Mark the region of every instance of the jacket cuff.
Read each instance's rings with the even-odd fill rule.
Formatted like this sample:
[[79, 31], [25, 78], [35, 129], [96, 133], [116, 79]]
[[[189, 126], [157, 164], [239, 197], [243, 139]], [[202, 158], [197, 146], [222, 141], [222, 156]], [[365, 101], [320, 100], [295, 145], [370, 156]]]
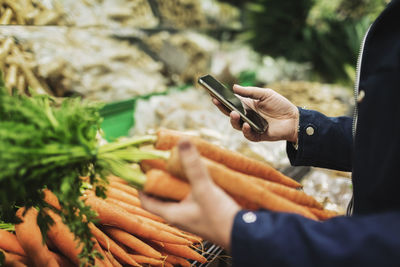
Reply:
[[233, 262], [233, 266], [251, 266], [251, 262], [263, 262], [264, 253], [259, 253], [259, 247], [257, 250], [260, 241], [265, 242], [268, 235], [273, 235], [271, 227], [267, 227], [272, 224], [268, 220], [270, 211], [258, 211], [240, 210], [235, 217], [231, 237], [231, 251]]
[[320, 142], [321, 137], [319, 133], [320, 125], [320, 120], [317, 118], [319, 114], [314, 111], [305, 109], [299, 108], [299, 118], [298, 141], [298, 146], [296, 150], [292, 142], [287, 142], [286, 151], [290, 161], [291, 165], [296, 166], [305, 166], [313, 164], [309, 161], [313, 159], [319, 154], [321, 140]]

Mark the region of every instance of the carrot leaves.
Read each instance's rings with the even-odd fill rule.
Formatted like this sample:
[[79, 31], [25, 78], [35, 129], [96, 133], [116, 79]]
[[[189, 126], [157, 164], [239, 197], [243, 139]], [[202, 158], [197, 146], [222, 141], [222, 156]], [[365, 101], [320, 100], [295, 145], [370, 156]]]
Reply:
[[[93, 265], [94, 261], [93, 243], [88, 223], [94, 221], [96, 214], [81, 200], [84, 184], [89, 182], [98, 196], [105, 197], [106, 176], [113, 173], [130, 182], [139, 189], [144, 185], [145, 177], [138, 172], [133, 170], [129, 163], [143, 159], [161, 157], [155, 153], [143, 152], [133, 146], [146, 142], [154, 142], [154, 136], [134, 138], [99, 146], [97, 138], [102, 120], [99, 111], [102, 105], [97, 103], [91, 103], [78, 98], [54, 99], [46, 95], [34, 95], [30, 97], [22, 95], [10, 96], [0, 78], [0, 219], [8, 223], [18, 223], [15, 212], [18, 206], [33, 207], [39, 209], [38, 223], [44, 236], [52, 222], [44, 208], [51, 208], [44, 200], [43, 189], [47, 188], [54, 193], [62, 204], [62, 211], [57, 211], [73, 233], [82, 241], [84, 249], [81, 254], [82, 264], [88, 263]], [[85, 181], [80, 178], [84, 176], [89, 178]]]

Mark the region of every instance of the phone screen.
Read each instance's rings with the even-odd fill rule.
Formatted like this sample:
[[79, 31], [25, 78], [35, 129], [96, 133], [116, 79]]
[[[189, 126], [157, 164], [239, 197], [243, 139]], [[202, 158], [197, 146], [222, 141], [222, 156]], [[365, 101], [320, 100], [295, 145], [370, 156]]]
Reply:
[[[208, 91], [230, 110], [236, 109], [241, 115], [242, 120], [248, 122], [252, 128], [258, 132], [263, 133], [267, 129], [268, 125], [267, 121], [254, 111], [250, 109], [244, 109], [244, 108], [239, 98], [236, 97], [233, 91], [229, 89], [214, 78], [210, 75], [206, 75], [199, 78], [199, 83], [205, 87]], [[228, 107], [232, 105], [234, 107]]]
[[245, 111], [241, 102], [240, 99], [235, 96], [233, 91], [229, 89], [222, 84], [211, 76], [208, 75], [201, 77], [201, 81], [202, 80], [212, 88], [224, 98], [234, 106], [241, 112], [245, 115]]

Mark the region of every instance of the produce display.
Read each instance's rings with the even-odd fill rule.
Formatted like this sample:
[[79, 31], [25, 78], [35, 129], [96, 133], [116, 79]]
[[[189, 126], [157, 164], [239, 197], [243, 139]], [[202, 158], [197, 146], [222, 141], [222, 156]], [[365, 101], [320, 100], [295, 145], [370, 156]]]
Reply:
[[203, 12], [200, 1], [192, 0], [167, 0], [169, 1], [161, 0], [156, 0], [161, 17], [163, 25], [178, 28], [191, 28], [195, 27], [196, 28], [205, 26], [206, 22], [205, 14]]
[[0, 3], [0, 25], [54, 25], [63, 24], [63, 18], [64, 14], [61, 5], [56, 1], [51, 1], [50, 5], [44, 1], [38, 0], [2, 0]]
[[[58, 102], [44, 95], [22, 96], [10, 96], [2, 84], [0, 102], [0, 113], [2, 117], [0, 124], [0, 166], [3, 171], [0, 175], [0, 217], [6, 224], [2, 227], [16, 232], [8, 236], [12, 241], [0, 245], [7, 262], [14, 260], [43, 267], [47, 261], [56, 266], [66, 260], [75, 265], [82, 263], [110, 266], [109, 260], [131, 265], [146, 264], [157, 266], [176, 264], [186, 266], [185, 258], [203, 262], [207, 260], [196, 251], [200, 249], [192, 245], [201, 242], [200, 238], [164, 224], [162, 219], [141, 209], [136, 189], [164, 199], [183, 200], [190, 192], [190, 187], [185, 178], [175, 146], [183, 137], [188, 138], [197, 148], [214, 182], [229, 194], [244, 208], [253, 209], [266, 208], [271, 210], [296, 213], [315, 220], [325, 220], [337, 214], [323, 209], [322, 205], [298, 189], [301, 185], [269, 165], [215, 145], [197, 137], [187, 136], [179, 132], [161, 129], [156, 135], [134, 137], [98, 146], [99, 119], [99, 105], [70, 98]], [[107, 237], [115, 242], [119, 248], [111, 249]], [[10, 243], [18, 244], [17, 249], [8, 247]], [[154, 144], [153, 148], [148, 147], [144, 144]], [[45, 244], [40, 239], [47, 236]], [[19, 256], [13, 255], [19, 251]]]
[[118, 27], [130, 27], [151, 28], [159, 26], [159, 20], [153, 13], [148, 0], [104, 0], [100, 1], [80, 0], [66, 0], [62, 1], [59, 1], [63, 8], [66, 22], [67, 25], [72, 26], [95, 26]]
[[33, 54], [24, 50], [21, 45], [17, 44], [13, 37], [8, 37], [0, 40], [0, 70], [4, 77], [6, 86], [11, 90], [17, 90], [19, 94], [29, 93], [28, 87], [29, 88], [37, 93], [42, 94], [47, 93], [52, 94], [46, 83], [43, 80], [36, 76], [34, 71], [35, 65], [33, 58]]
[[[308, 167], [301, 179], [290, 170], [285, 141], [254, 143], [243, 137], [243, 133], [232, 128], [228, 118], [217, 109], [206, 92], [195, 85], [199, 76], [210, 73], [229, 86], [235, 83], [272, 88], [300, 107], [318, 110], [329, 116], [347, 115], [351, 112], [352, 91], [340, 86], [307, 81], [316, 78], [312, 64], [290, 61], [284, 58], [261, 55], [243, 41], [249, 38], [244, 9], [258, 10], [258, 5], [242, 4], [243, 10], [228, 1], [202, 0], [0, 0], [0, 86], [0, 266], [203, 266], [220, 259], [221, 247], [169, 224], [162, 218], [142, 208], [139, 191], [167, 201], [183, 201], [190, 193], [191, 187], [181, 165], [177, 144], [184, 139], [195, 145], [213, 181], [244, 209], [253, 210], [263, 209], [293, 213], [317, 221], [323, 221], [343, 214], [352, 194], [350, 174]], [[128, 136], [107, 142], [103, 137], [108, 136], [101, 115], [116, 129], [132, 127]], [[210, 252], [209, 246], [217, 247], [219, 253]]]
[[217, 45], [216, 41], [203, 35], [194, 32], [188, 31], [173, 34], [165, 31], [145, 37], [143, 41], [147, 46], [149, 50], [156, 54], [165, 65], [167, 72], [176, 77], [174, 82], [181, 83], [195, 83], [197, 78], [208, 71], [212, 53], [217, 49]]
[[110, 38], [111, 32], [106, 30], [50, 27], [21, 27], [12, 26], [0, 28], [0, 34], [5, 40], [9, 38], [18, 40], [23, 51], [29, 51], [32, 56], [33, 72], [34, 76], [47, 83], [47, 87], [51, 88], [50, 92], [56, 96], [64, 96], [73, 93], [85, 96], [87, 99], [107, 102], [121, 100], [142, 94], [165, 91], [167, 80], [161, 73], [163, 64], [155, 61], [135, 45], [131, 45], [126, 41], [120, 41]]

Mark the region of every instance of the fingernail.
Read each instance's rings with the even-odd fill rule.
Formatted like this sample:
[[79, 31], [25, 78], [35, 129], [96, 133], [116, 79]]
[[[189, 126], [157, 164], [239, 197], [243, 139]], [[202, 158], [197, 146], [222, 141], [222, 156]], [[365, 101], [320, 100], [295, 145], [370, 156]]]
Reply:
[[191, 149], [191, 144], [189, 140], [185, 139], [181, 141], [180, 141], [178, 145], [179, 150], [182, 151], [187, 151]]

